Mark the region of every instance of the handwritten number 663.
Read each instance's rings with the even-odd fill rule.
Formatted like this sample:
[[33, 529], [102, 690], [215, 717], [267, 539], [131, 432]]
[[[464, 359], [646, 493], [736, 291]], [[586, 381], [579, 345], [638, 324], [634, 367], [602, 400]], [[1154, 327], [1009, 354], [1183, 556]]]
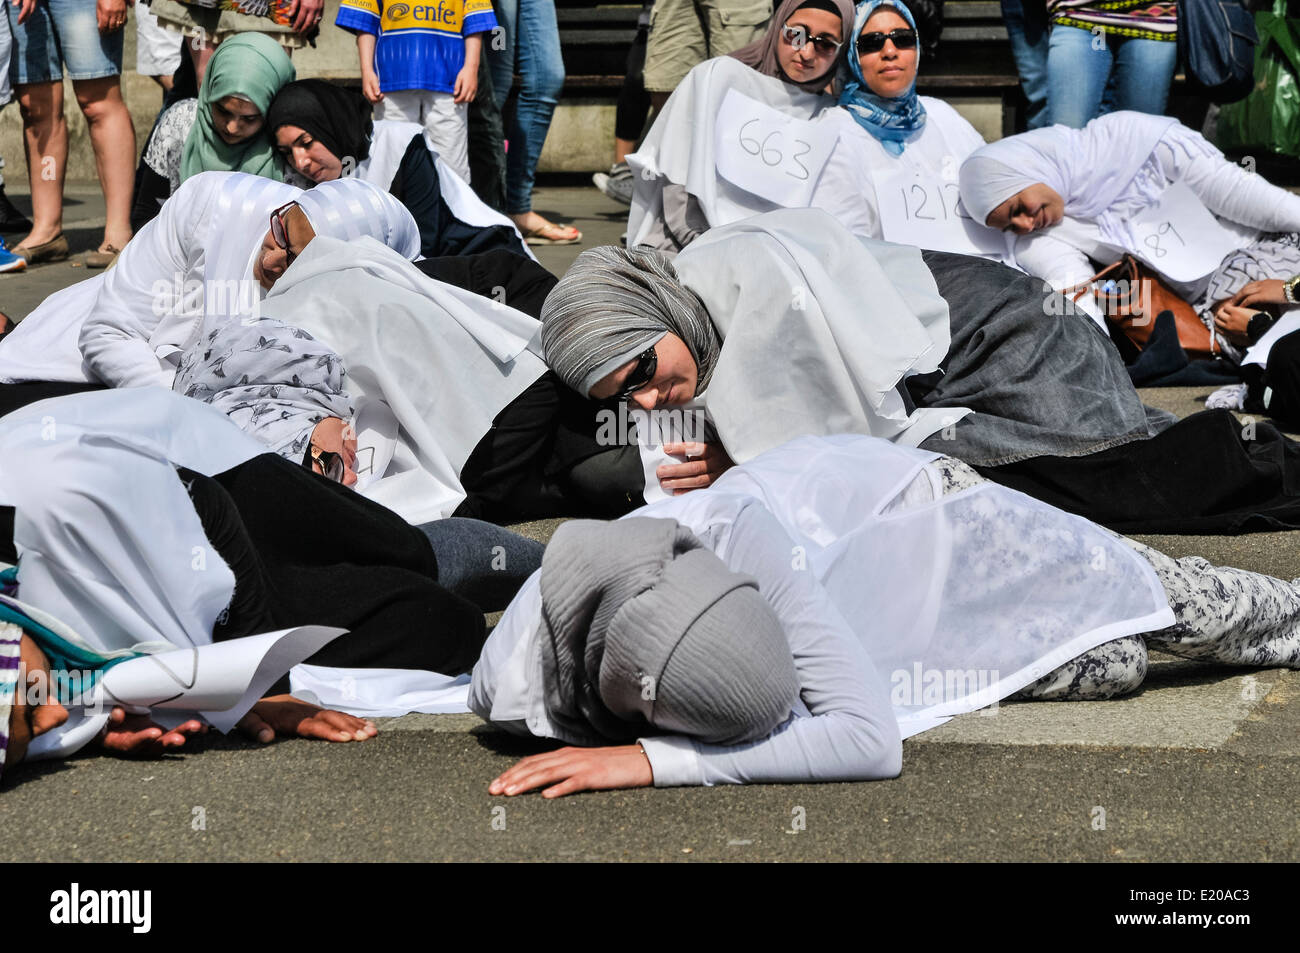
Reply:
[[[746, 153], [756, 156], [767, 166], [774, 167], [781, 165], [786, 157], [780, 149], [781, 130], [775, 130], [767, 134], [762, 140], [745, 134], [748, 127], [762, 120], [755, 118], [743, 124], [740, 128], [738, 136], [740, 146]], [[784, 173], [799, 180], [807, 180], [810, 176], [808, 168], [799, 162], [799, 158], [809, 153], [812, 149], [812, 145], [802, 140], [795, 139], [794, 144], [796, 151], [788, 159], [799, 169], [799, 173], [784, 169]], [[768, 146], [776, 136], [776, 143]]]

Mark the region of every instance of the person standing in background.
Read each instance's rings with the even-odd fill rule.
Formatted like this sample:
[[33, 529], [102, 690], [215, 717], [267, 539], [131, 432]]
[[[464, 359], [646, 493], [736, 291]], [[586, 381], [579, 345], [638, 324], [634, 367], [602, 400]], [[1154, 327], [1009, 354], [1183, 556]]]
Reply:
[[1125, 0], [1104, 3], [1097, 0], [1047, 0], [1047, 12], [1051, 24], [1047, 62], [1048, 124], [1062, 124], [1079, 130], [1103, 112], [1103, 96], [1110, 81], [1109, 111], [1129, 110], [1157, 115], [1163, 114], [1177, 63], [1177, 8], [1175, 0]]
[[173, 76], [181, 65], [183, 38], [175, 31], [162, 28], [147, 2], [138, 2], [134, 4], [137, 42], [136, 57], [137, 73], [151, 77], [167, 94], [173, 89]]
[[[370, 0], [343, 0], [335, 24], [356, 35], [364, 95], [375, 107], [375, 118], [412, 122], [423, 126], [439, 156], [466, 182], [471, 178], [468, 156], [468, 104], [476, 97], [483, 34], [498, 26], [489, 0], [453, 0], [436, 8]], [[438, 19], [427, 17], [435, 11]]]
[[[704, 60], [728, 54], [758, 40], [765, 33], [773, 12], [772, 0], [658, 0], [650, 15], [644, 74], [644, 84], [654, 108], [658, 109], [690, 70]], [[826, 8], [834, 6], [827, 1]]]
[[134, 128], [120, 88], [127, 1], [118, 0], [23, 0], [21, 6], [5, 5], [14, 43], [8, 75], [16, 90], [22, 115], [35, 224], [13, 251], [29, 263], [67, 259], [70, 250], [62, 229], [63, 190], [68, 148], [68, 133], [63, 109], [63, 73], [65, 64], [79, 105], [87, 123], [106, 206], [106, 223], [102, 243], [84, 259], [88, 267], [106, 267], [131, 237], [129, 221], [136, 145]]
[[489, 57], [494, 95], [498, 106], [504, 113], [517, 69], [522, 81], [515, 106], [507, 118], [505, 130], [507, 144], [506, 211], [530, 245], [561, 245], [578, 243], [583, 235], [576, 227], [553, 223], [532, 210], [532, 192], [538, 163], [565, 78], [554, 0], [496, 0], [496, 10], [504, 36], [504, 43], [492, 42]]
[[625, 157], [634, 151], [644, 129], [650, 108], [650, 97], [645, 88], [643, 72], [645, 63], [650, 18], [655, 0], [644, 0], [637, 22], [637, 31], [628, 55], [625, 80], [618, 99], [615, 124], [615, 149], [614, 162], [608, 173], [593, 174], [593, 183], [605, 195], [625, 205], [631, 205], [633, 189], [633, 178]]
[[[12, 90], [8, 75], [8, 69], [12, 43], [7, 17], [0, 17], [0, 111], [12, 98]], [[3, 176], [0, 172], [0, 233], [31, 230], [32, 223], [15, 208], [5, 194]], [[9, 251], [4, 241], [0, 237], [0, 273], [21, 270], [26, 266], [25, 260]], [[8, 319], [4, 318], [0, 323], [0, 334], [8, 327]], [[0, 156], [0, 169], [4, 168], [4, 159]]]
[[1044, 0], [1001, 0], [1001, 10], [1024, 95], [1027, 101], [1026, 116], [1026, 129], [1034, 129], [1045, 125], [1048, 119], [1047, 100], [1047, 66], [1049, 42], [1048, 20]]

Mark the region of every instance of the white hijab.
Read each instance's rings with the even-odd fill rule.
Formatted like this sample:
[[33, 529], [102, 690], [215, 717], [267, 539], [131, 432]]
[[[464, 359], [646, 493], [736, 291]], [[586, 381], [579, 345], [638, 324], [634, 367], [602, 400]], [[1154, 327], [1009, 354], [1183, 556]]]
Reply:
[[1175, 119], [1122, 110], [1094, 119], [1079, 131], [1059, 124], [989, 143], [968, 156], [959, 172], [962, 201], [975, 220], [986, 223], [989, 214], [1008, 198], [1035, 183], [1045, 183], [1064, 198], [1067, 217], [1097, 220], [1108, 242], [1122, 234], [1117, 222], [1110, 222], [1107, 212], [1133, 181]]

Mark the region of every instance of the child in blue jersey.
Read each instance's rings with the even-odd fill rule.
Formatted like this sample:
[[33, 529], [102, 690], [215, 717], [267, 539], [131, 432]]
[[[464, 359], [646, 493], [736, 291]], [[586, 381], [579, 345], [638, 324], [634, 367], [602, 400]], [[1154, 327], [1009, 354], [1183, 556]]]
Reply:
[[342, 0], [335, 25], [356, 34], [364, 93], [375, 106], [374, 118], [415, 122], [423, 126], [442, 160], [468, 182], [470, 177], [467, 144], [467, 110], [477, 91], [477, 78], [482, 46], [482, 33], [498, 27], [490, 0], [362, 0]]

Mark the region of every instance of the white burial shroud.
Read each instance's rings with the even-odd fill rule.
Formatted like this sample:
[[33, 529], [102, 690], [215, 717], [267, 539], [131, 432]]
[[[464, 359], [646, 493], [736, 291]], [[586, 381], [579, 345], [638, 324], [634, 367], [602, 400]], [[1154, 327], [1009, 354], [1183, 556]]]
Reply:
[[[679, 185], [695, 198], [712, 228], [781, 207], [778, 203], [732, 183], [718, 172], [720, 157], [716, 132], [728, 95], [734, 105], [737, 96], [796, 121], [810, 123], [809, 130], [816, 132], [820, 118], [836, 107], [834, 97], [813, 95], [749, 68], [733, 58], [724, 56], [705, 61], [691, 70], [666, 103], [639, 149], [626, 160], [634, 174], [634, 192], [628, 227], [628, 248], [644, 244], [658, 245], [655, 237], [663, 233], [663, 185]], [[814, 182], [811, 204], [826, 207], [828, 200], [818, 196]], [[782, 161], [773, 167], [779, 177], [789, 156], [782, 149]], [[768, 140], [768, 158], [776, 157], [776, 139]], [[752, 151], [756, 142], [746, 133], [745, 142]], [[801, 174], [799, 167], [792, 164], [788, 170]], [[826, 130], [838, 130], [838, 125], [828, 124]], [[816, 178], [821, 169], [809, 169]], [[761, 121], [749, 130], [758, 131]], [[755, 140], [760, 147], [765, 139]]]
[[124, 249], [113, 269], [54, 293], [24, 319], [0, 344], [0, 382], [37, 381], [94, 382], [98, 379], [90, 364], [84, 364], [79, 339], [87, 319], [96, 318], [91, 346], [101, 363], [98, 369], [126, 386], [154, 383], [169, 388], [176, 368], [168, 360], [197, 339], [202, 323], [232, 318], [255, 303], [261, 293], [252, 276], [254, 257], [267, 230], [269, 212], [302, 192], [298, 188], [269, 179], [236, 173], [210, 172], [189, 179]]
[[[0, 419], [0, 504], [15, 507], [14, 542], [19, 554], [19, 606], [68, 642], [109, 657], [210, 646], [212, 627], [233, 596], [233, 572], [208, 541], [175, 464], [209, 475], [222, 472], [267, 451], [213, 408], [154, 386], [86, 393], [36, 402]], [[228, 642], [226, 678], [190, 686], [205, 689], [195, 706], [230, 703], [222, 714], [214, 714], [210, 721], [225, 731], [256, 701], [256, 692], [344, 630], [306, 627], [288, 632], [288, 639]], [[33, 756], [69, 753], [81, 747], [103, 728], [108, 710], [77, 709], [67, 724], [42, 736], [32, 746]], [[155, 721], [175, 725], [187, 717], [183, 708], [170, 719], [160, 713]], [[267, 652], [285, 667], [268, 676]], [[251, 681], [236, 687], [230, 674]], [[139, 699], [130, 691], [117, 700]]]
[[909, 414], [896, 387], [905, 376], [937, 370], [950, 345], [948, 307], [916, 248], [856, 237], [821, 209], [781, 209], [708, 231], [681, 253], [673, 262], [682, 282], [702, 299], [723, 341], [720, 357], [702, 399], [729, 455], [739, 463], [804, 434], [865, 433], [913, 446], [969, 413], [965, 408], [917, 409]]
[[726, 561], [728, 531], [741, 509], [756, 502], [771, 512], [791, 539], [791, 571], [811, 572], [886, 680], [903, 738], [936, 725], [955, 714], [975, 710], [1010, 695], [1073, 658], [1106, 641], [1171, 625], [1175, 620], [1151, 565], [1114, 535], [1086, 520], [988, 481], [942, 497], [925, 465], [938, 455], [855, 435], [798, 439], [728, 472], [709, 493], [689, 493], [648, 506], [629, 515], [673, 518], [692, 529]]
[[260, 307], [264, 315], [304, 329], [340, 356], [348, 372], [347, 385], [360, 419], [367, 417], [367, 406], [379, 402], [391, 411], [400, 427], [390, 463], [382, 477], [365, 485], [362, 493], [416, 524], [449, 516], [466, 496], [458, 477], [468, 457], [500, 411], [546, 371], [540, 348], [540, 322], [503, 304], [423, 275], [400, 255], [370, 237], [348, 242], [317, 236], [280, 279]]

